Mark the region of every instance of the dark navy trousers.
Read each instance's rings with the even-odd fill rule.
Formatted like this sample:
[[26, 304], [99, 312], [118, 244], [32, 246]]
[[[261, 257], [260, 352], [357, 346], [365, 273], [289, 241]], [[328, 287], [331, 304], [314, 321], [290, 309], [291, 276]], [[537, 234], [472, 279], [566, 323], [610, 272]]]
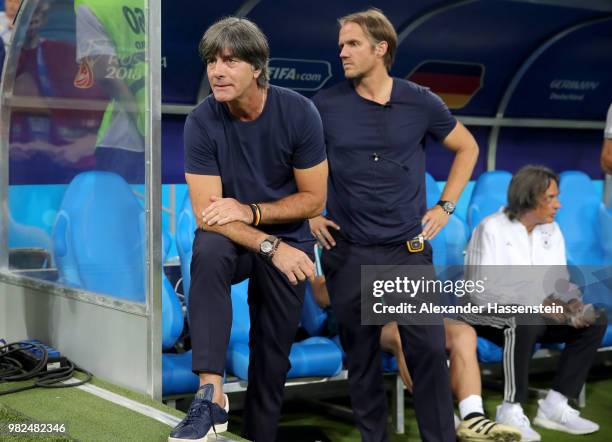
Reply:
[[[275, 441], [282, 403], [285, 379], [290, 367], [288, 356], [298, 328], [305, 290], [304, 282], [293, 287], [283, 274], [267, 260], [256, 253], [247, 250], [222, 235], [198, 229], [194, 240], [189, 301], [189, 312], [193, 357], [192, 369], [196, 373], [205, 372], [223, 375], [232, 322], [231, 285], [249, 277], [248, 300], [251, 325], [249, 340], [250, 354], [243, 434], [245, 438], [259, 442]], [[299, 247], [312, 256], [312, 242]]]
[[[361, 326], [361, 265], [432, 265], [432, 248], [427, 242], [423, 253], [409, 253], [405, 244], [381, 246], [360, 246], [349, 243], [333, 231], [337, 245], [330, 250], [323, 250], [322, 264], [333, 309], [339, 322], [341, 342], [346, 353], [349, 373], [349, 385], [352, 408], [363, 442], [388, 441], [387, 428], [387, 400], [384, 388], [380, 343], [381, 326]], [[445, 346], [445, 336], [441, 316], [438, 325], [398, 325], [406, 361], [414, 382], [413, 393], [416, 415], [421, 437], [425, 441], [456, 441], [454, 425], [453, 406]]]
[[607, 318], [604, 313], [597, 317], [596, 323], [588, 327], [578, 329], [567, 325], [561, 325], [545, 317], [536, 322], [533, 315], [529, 317], [529, 323], [521, 324], [520, 316], [508, 321], [508, 326], [501, 328], [474, 324], [478, 335], [488, 339], [504, 348], [504, 375], [505, 381], [504, 400], [510, 402], [526, 403], [528, 399], [529, 377], [529, 369], [533, 353], [536, 349], [536, 343], [565, 343], [558, 364], [558, 368], [553, 381], [552, 388], [556, 391], [571, 399], [577, 399], [581, 389], [585, 383], [590, 369], [607, 328]]

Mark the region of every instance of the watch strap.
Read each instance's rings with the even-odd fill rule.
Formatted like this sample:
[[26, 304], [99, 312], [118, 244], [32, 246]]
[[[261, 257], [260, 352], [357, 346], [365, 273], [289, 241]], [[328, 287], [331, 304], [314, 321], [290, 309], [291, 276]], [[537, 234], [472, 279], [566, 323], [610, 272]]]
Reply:
[[448, 215], [452, 215], [454, 213], [456, 205], [451, 201], [443, 200], [439, 200], [436, 204], [440, 206]]

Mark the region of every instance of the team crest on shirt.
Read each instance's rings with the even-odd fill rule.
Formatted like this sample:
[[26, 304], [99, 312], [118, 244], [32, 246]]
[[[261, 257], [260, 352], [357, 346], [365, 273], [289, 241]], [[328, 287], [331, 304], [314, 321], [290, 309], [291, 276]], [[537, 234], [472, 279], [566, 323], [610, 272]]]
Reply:
[[551, 246], [551, 233], [548, 231], [543, 231], [542, 234], [542, 245], [545, 250], [550, 250]]
[[80, 64], [73, 83], [76, 88], [83, 89], [90, 89], [95, 83], [91, 60], [87, 57], [82, 60]]

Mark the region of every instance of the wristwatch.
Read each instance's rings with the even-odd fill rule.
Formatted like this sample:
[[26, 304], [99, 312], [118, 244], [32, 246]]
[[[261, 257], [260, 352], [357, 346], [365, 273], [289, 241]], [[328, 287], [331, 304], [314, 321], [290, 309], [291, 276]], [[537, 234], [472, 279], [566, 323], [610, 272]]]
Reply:
[[278, 246], [280, 239], [272, 235], [270, 235], [263, 240], [260, 244], [260, 253], [263, 257], [271, 260]]
[[455, 205], [456, 204], [451, 201], [449, 201], [441, 200], [437, 202], [437, 205], [441, 206], [444, 211], [449, 215], [453, 214], [455, 210]]

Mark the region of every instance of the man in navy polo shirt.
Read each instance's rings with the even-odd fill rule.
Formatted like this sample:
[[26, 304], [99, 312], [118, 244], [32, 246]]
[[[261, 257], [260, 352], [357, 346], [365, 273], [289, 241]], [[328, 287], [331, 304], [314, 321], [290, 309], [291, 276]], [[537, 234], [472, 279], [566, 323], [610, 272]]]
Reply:
[[[322, 262], [333, 307], [339, 321], [341, 341], [347, 355], [351, 401], [363, 441], [387, 441], [387, 406], [380, 361], [380, 326], [361, 325], [360, 286], [361, 265], [432, 265], [431, 247], [426, 240], [433, 238], [447, 222], [462, 191], [470, 177], [478, 155], [477, 143], [465, 127], [454, 119], [442, 101], [427, 89], [405, 80], [390, 77], [389, 73], [397, 44], [397, 36], [391, 23], [379, 10], [371, 9], [341, 18], [339, 37], [340, 56], [347, 81], [319, 93], [313, 98], [323, 121], [330, 171], [327, 206], [329, 219], [319, 217], [311, 221], [311, 232], [322, 241], [326, 239], [334, 246], [323, 251]], [[432, 441], [455, 441], [452, 399], [445, 351], [444, 328], [440, 317], [437, 325], [399, 325], [402, 345], [414, 383], [415, 410], [422, 439]], [[456, 154], [441, 201], [426, 211], [424, 136], [431, 134]]]
[[209, 433], [223, 431], [227, 428], [227, 398], [221, 389], [232, 318], [230, 285], [249, 277], [250, 339], [250, 358], [243, 433], [246, 438], [257, 441], [275, 441], [285, 379], [290, 365], [288, 355], [298, 327], [306, 280], [314, 276], [312, 253], [314, 243], [306, 220], [321, 213], [325, 205], [327, 181], [327, 165], [321, 121], [313, 103], [295, 92], [267, 84], [269, 50], [266, 38], [255, 24], [245, 19], [230, 17], [217, 22], [206, 31], [200, 44], [200, 51], [205, 62], [212, 94], [193, 110], [187, 118], [184, 135], [186, 176], [193, 208], [199, 222], [193, 246], [189, 308], [193, 354], [193, 371], [199, 375], [200, 387], [186, 417], [171, 433], [169, 441], [202, 440]]

